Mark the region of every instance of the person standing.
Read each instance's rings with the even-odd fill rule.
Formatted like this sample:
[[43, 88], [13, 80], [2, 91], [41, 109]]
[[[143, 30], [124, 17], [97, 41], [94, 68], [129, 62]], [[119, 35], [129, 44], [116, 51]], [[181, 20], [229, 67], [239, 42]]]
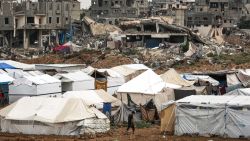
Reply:
[[131, 127], [134, 135], [135, 129], [134, 116], [135, 112], [133, 110], [132, 113], [128, 115], [128, 121], [127, 132], [127, 134], [129, 130]]

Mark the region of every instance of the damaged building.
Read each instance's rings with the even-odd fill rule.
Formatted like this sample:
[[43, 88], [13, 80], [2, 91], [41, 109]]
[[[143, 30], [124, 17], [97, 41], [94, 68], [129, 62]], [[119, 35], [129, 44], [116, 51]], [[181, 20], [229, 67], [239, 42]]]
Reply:
[[13, 47], [22, 47], [26, 48], [33, 47], [43, 47], [45, 43], [50, 44], [55, 43], [59, 43], [64, 41], [66, 37], [66, 32], [69, 32], [71, 21], [80, 19], [80, 3], [76, 0], [39, 0], [35, 2], [29, 0], [23, 1], [9, 0], [0, 1], [0, 24], [1, 22], [0, 31], [0, 46]]
[[143, 47], [144, 46], [148, 48], [158, 47], [161, 44], [166, 47], [171, 44], [180, 44], [186, 42], [188, 38], [188, 32], [181, 27], [175, 26], [162, 21], [151, 19], [142, 19], [144, 20], [120, 22], [120, 28], [124, 31], [123, 34], [124, 41], [128, 47], [135, 47], [139, 46]]
[[249, 2], [248, 1], [240, 0], [195, 0], [195, 5], [190, 5], [189, 10], [186, 14], [185, 24], [189, 27], [197, 27], [201, 26], [208, 27], [206, 26], [226, 27], [234, 27], [238, 23], [240, 18], [246, 14], [245, 4]]
[[90, 6], [91, 13], [91, 17], [98, 20], [102, 19], [105, 21], [102, 21], [111, 24], [116, 24], [114, 23], [118, 21], [116, 20], [123, 17], [127, 18], [131, 18], [144, 17], [148, 15], [149, 7], [148, 8], [149, 5], [148, 0], [91, 0], [91, 8]]
[[172, 18], [174, 20], [173, 23], [176, 24], [184, 26], [185, 17], [185, 13], [186, 13], [189, 6], [193, 4], [194, 4], [195, 0], [181, 0], [183, 1], [177, 0], [152, 0], [153, 7], [151, 12], [152, 12], [153, 15], [158, 16], [162, 16]]

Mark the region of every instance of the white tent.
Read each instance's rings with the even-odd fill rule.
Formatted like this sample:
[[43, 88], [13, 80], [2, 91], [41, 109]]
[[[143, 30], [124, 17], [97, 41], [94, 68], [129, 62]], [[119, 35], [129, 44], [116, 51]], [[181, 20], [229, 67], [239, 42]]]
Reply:
[[176, 135], [193, 134], [197, 134], [202, 136], [217, 135], [223, 136], [225, 132], [225, 124], [226, 106], [229, 101], [235, 98], [235, 96], [225, 96], [203, 95], [192, 95], [176, 101], [176, 108], [175, 133]]
[[57, 79], [46, 74], [42, 75], [28, 76], [26, 76], [14, 80], [9, 86], [9, 99], [10, 103], [11, 103], [22, 97], [27, 96], [57, 96], [61, 94], [61, 81]]
[[76, 91], [69, 91], [63, 94], [63, 97], [70, 98], [79, 98], [83, 100], [87, 105], [96, 105], [98, 109], [104, 108], [103, 107], [103, 103], [110, 103], [114, 104], [119, 101], [118, 99], [112, 96], [103, 90], [101, 89], [99, 90], [92, 90]]
[[88, 108], [85, 104], [81, 99], [67, 98], [55, 98], [33, 97], [24, 97], [16, 102], [0, 110], [1, 122], [1, 132], [17, 133], [30, 134], [42, 134], [49, 135], [47, 134], [64, 135], [75, 135], [84, 133], [95, 132], [105, 132], [109, 130], [109, 121], [106, 116], [94, 108]]
[[149, 69], [151, 69], [142, 64], [129, 64], [125, 65], [117, 66], [110, 69], [113, 70], [120, 74], [120, 75], [124, 77], [125, 81], [126, 82], [127, 82], [132, 79], [139, 75], [143, 72]]
[[237, 96], [232, 100], [227, 103], [227, 110], [225, 128], [225, 133], [228, 137], [235, 138], [241, 138], [239, 137], [249, 138], [250, 136], [250, 110], [249, 112], [250, 104], [250, 97], [248, 96]]
[[95, 89], [95, 82], [94, 78], [93, 78], [85, 73], [81, 71], [76, 71], [78, 72], [64, 73], [59, 73], [54, 76], [56, 78], [61, 80], [62, 82], [62, 90], [63, 92], [70, 91], [89, 90], [91, 90]]
[[144, 105], [146, 103], [150, 100], [153, 99], [156, 105], [157, 109], [160, 109], [161, 104], [169, 100], [174, 100], [172, 99], [173, 95], [173, 91], [167, 91], [163, 92], [161, 91], [165, 88], [178, 88], [182, 87], [174, 84], [165, 83], [160, 76], [155, 73], [151, 70], [148, 70], [143, 73], [128, 82], [124, 84], [117, 90], [117, 95], [119, 100], [120, 99], [123, 103], [127, 104], [128, 103], [127, 94], [129, 94], [131, 98], [132, 101], [138, 105], [140, 104]]

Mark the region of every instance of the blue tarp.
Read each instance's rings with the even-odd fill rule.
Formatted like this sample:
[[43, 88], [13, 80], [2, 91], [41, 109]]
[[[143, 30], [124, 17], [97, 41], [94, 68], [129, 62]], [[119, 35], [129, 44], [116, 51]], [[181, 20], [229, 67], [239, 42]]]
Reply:
[[0, 63], [0, 69], [16, 69], [16, 68], [8, 64], [4, 63]]

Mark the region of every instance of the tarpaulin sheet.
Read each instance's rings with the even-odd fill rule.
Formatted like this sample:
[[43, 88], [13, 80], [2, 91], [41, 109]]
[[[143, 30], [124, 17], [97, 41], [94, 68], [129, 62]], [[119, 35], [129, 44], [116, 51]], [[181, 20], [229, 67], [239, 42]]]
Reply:
[[4, 63], [0, 63], [0, 69], [16, 69], [16, 68], [8, 64]]

